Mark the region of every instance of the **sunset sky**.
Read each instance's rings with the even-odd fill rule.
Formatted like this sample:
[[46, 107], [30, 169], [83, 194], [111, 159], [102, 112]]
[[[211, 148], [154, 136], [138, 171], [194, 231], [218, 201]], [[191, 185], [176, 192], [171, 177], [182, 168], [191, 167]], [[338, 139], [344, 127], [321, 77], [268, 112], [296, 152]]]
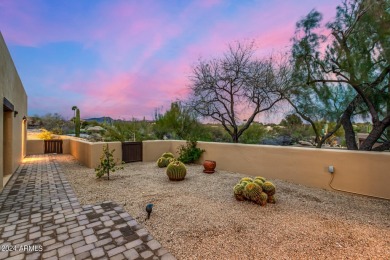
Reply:
[[291, 48], [290, 40], [294, 32], [296, 22], [314, 8], [323, 13], [325, 22], [334, 17], [337, 6], [342, 0], [262, 0], [224, 1], [220, 0], [176, 1], [171, 0], [139, 1], [127, 1], [107, 0], [103, 1], [49, 0], [0, 0], [0, 28], [28, 96], [28, 115], [52, 113], [59, 113], [69, 120], [73, 114], [71, 107], [75, 105], [81, 109], [81, 118], [108, 116], [117, 119], [146, 118], [151, 120], [155, 108], [168, 108], [172, 101], [187, 98], [191, 66], [195, 64], [199, 58], [207, 59], [220, 56], [227, 48], [228, 43], [254, 40], [258, 48], [258, 56]]

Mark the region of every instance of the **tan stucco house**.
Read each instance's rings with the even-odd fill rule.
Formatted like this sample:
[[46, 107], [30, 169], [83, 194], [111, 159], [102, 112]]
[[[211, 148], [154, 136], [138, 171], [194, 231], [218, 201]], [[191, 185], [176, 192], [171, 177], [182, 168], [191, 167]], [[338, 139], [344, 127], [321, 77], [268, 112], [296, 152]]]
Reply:
[[12, 174], [17, 168], [26, 154], [27, 120], [27, 96], [25, 90], [17, 72], [1, 32], [0, 33], [0, 100], [3, 104], [3, 110], [0, 114], [0, 190], [2, 189]]

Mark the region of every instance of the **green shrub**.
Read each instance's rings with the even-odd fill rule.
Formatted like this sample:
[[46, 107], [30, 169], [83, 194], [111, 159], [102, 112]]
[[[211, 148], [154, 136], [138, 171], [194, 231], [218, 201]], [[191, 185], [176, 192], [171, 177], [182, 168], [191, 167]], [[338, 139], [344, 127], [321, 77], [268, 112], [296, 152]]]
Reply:
[[203, 150], [197, 147], [197, 142], [192, 140], [190, 140], [186, 142], [186, 145], [183, 145], [179, 146], [178, 151], [179, 155], [178, 160], [184, 163], [189, 164], [187, 163], [192, 163], [198, 160], [201, 156], [204, 151], [205, 153], [205, 150]]

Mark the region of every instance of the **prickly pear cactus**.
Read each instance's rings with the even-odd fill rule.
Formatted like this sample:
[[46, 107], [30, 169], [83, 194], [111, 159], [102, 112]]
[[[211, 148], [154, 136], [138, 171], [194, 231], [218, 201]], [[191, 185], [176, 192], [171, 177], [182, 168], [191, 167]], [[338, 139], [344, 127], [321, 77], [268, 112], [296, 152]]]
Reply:
[[272, 183], [268, 181], [267, 181], [263, 183], [263, 191], [269, 196], [271, 196], [275, 194], [276, 190], [276, 189], [273, 183]]
[[165, 152], [167, 153], [163, 153], [162, 156], [162, 157], [167, 158], [174, 158], [174, 156], [172, 153], [168, 152]]
[[177, 181], [184, 180], [185, 176], [186, 176], [187, 170], [185, 166], [182, 162], [178, 161], [174, 161], [169, 164], [166, 170], [166, 174], [168, 175], [169, 179], [173, 181]]
[[160, 168], [168, 167], [167, 166], [169, 163], [168, 159], [163, 157], [160, 157], [157, 161], [157, 166]]

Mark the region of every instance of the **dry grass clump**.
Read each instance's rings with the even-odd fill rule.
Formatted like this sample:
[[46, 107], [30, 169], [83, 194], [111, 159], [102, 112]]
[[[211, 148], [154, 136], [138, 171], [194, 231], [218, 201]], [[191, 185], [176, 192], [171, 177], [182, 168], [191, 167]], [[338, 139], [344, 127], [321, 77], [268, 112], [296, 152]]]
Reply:
[[[167, 249], [179, 259], [286, 259], [290, 258], [341, 259], [390, 259], [390, 201], [311, 188], [278, 180], [272, 180], [277, 190], [277, 203], [263, 207], [247, 201], [236, 201], [233, 195], [232, 187], [245, 175], [224, 171], [218, 171], [213, 174], [203, 174], [201, 165], [190, 165], [185, 180], [178, 182], [169, 181], [164, 169], [158, 168], [155, 163], [134, 163], [125, 165], [124, 170], [112, 174], [109, 181], [95, 178], [94, 170], [81, 166], [72, 156], [62, 155], [57, 157], [63, 168], [68, 179], [82, 204], [91, 204], [111, 200], [123, 205], [128, 212], [149, 230], [152, 235]], [[145, 207], [146, 203], [153, 203], [154, 207], [150, 220], [145, 220], [146, 216]]]

